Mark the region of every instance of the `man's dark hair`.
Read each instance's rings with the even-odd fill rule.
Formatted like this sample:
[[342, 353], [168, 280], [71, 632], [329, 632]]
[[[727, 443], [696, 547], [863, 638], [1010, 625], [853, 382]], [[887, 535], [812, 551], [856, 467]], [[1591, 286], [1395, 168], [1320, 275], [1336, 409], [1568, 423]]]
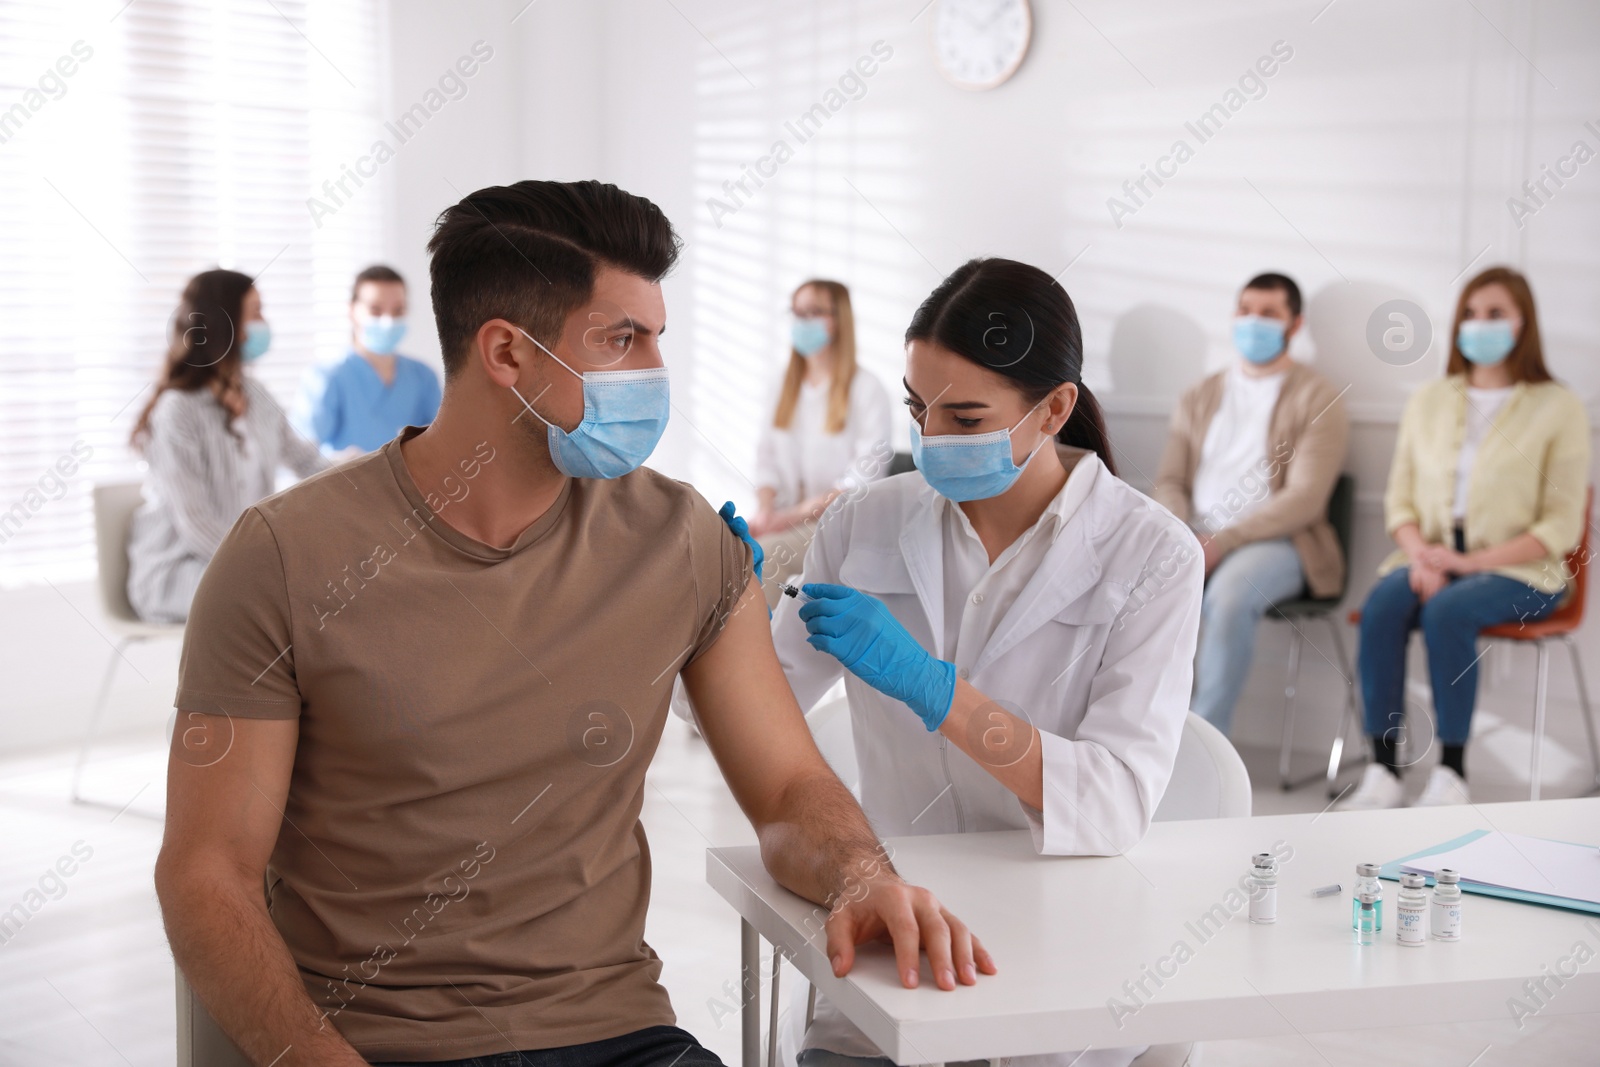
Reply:
[[1292, 318], [1300, 317], [1302, 309], [1302, 296], [1298, 285], [1289, 277], [1280, 273], [1269, 272], [1260, 274], [1251, 279], [1243, 288], [1270, 291], [1281, 291], [1285, 293], [1287, 303]]
[[358, 298], [360, 286], [367, 282], [380, 282], [384, 283], [395, 282], [405, 285], [403, 277], [393, 268], [381, 264], [368, 267], [356, 275], [351, 292], [351, 302], [354, 303]]
[[464, 365], [472, 338], [483, 322], [499, 317], [519, 325], [553, 349], [567, 316], [591, 297], [598, 266], [604, 264], [656, 282], [674, 266], [681, 244], [663, 212], [653, 202], [599, 181], [562, 182], [527, 180], [513, 185], [480, 189], [441, 213], [429, 245], [432, 301], [447, 379]]

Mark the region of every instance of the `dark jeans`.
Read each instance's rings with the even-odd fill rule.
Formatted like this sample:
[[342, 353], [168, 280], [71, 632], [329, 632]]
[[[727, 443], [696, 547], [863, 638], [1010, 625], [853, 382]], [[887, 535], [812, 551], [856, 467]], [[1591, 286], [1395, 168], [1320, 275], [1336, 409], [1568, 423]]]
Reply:
[[1359, 634], [1360, 685], [1365, 709], [1365, 727], [1369, 737], [1383, 737], [1403, 727], [1405, 716], [1404, 690], [1407, 637], [1413, 628], [1423, 631], [1440, 743], [1448, 745], [1466, 744], [1476, 697], [1478, 631], [1497, 623], [1540, 620], [1554, 610], [1563, 594], [1547, 594], [1515, 579], [1487, 572], [1454, 578], [1425, 605], [1409, 587], [1409, 567], [1400, 567], [1382, 578], [1372, 589], [1363, 608]]
[[722, 1062], [715, 1054], [706, 1049], [689, 1033], [675, 1026], [655, 1026], [615, 1037], [582, 1044], [537, 1050], [500, 1052], [466, 1059], [378, 1064], [374, 1067], [723, 1067]]

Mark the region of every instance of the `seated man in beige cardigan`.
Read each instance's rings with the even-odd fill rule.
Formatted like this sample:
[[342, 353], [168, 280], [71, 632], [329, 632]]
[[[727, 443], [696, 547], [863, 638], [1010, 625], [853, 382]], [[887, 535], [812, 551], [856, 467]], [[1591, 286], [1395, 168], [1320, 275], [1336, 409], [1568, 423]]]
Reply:
[[1342, 590], [1345, 564], [1335, 533], [1326, 519], [1327, 504], [1345, 458], [1348, 422], [1339, 391], [1326, 378], [1288, 356], [1289, 341], [1302, 324], [1302, 298], [1293, 279], [1269, 272], [1250, 279], [1239, 295], [1232, 337], [1240, 359], [1185, 391], [1176, 408], [1152, 495], [1190, 525], [1202, 542], [1207, 577], [1196, 665], [1194, 711], [1228, 734], [1236, 702], [1248, 676], [1258, 621], [1272, 604], [1301, 595], [1330, 596]]

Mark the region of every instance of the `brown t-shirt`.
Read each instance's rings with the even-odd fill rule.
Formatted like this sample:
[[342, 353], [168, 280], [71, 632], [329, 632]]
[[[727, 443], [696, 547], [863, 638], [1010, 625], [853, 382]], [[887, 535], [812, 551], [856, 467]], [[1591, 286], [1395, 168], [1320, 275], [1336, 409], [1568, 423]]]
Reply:
[[555, 504], [507, 549], [489, 547], [444, 521], [496, 454], [483, 443], [442, 486], [419, 491], [395, 441], [367, 457], [319, 475], [246, 511], [224, 541], [199, 586], [186, 631], [176, 706], [236, 718], [299, 718], [299, 739], [284, 819], [267, 871], [268, 906], [315, 1002], [361, 1054], [378, 1059], [448, 1059], [598, 1040], [674, 1019], [655, 954], [643, 938], [650, 883], [649, 849], [640, 820], [646, 770], [661, 736], [676, 674], [715, 641], [749, 579], [749, 552], [694, 489], [645, 468], [615, 480], [569, 480]]

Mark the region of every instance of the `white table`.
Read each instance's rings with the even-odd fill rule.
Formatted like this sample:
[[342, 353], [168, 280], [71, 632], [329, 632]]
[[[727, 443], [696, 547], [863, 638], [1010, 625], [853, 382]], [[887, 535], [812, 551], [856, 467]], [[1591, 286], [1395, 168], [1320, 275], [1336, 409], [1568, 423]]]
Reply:
[[[1600, 845], [1599, 798], [1383, 811], [1157, 823], [1136, 849], [1117, 857], [1039, 857], [1025, 831], [890, 839], [895, 867], [911, 882], [928, 887], [986, 943], [1001, 973], [950, 993], [937, 990], [925, 962], [920, 989], [901, 988], [887, 946], [866, 946], [846, 979], [833, 978], [820, 928], [825, 912], [777, 885], [762, 866], [756, 847], [708, 849], [708, 882], [743, 918], [744, 1067], [757, 1067], [761, 1055], [759, 941], [764, 936], [897, 1063], [914, 1064], [1061, 1051], [1509, 1017], [1508, 997], [1536, 1008], [1523, 983], [1573, 966], [1569, 957], [1580, 940], [1600, 954], [1600, 919], [1577, 912], [1465, 894], [1462, 941], [1405, 948], [1394, 942], [1392, 911], [1397, 884], [1384, 881], [1385, 929], [1373, 947], [1356, 946], [1350, 928], [1350, 891], [1357, 862], [1384, 863], [1482, 827]], [[1200, 917], [1235, 889], [1253, 853], [1273, 850], [1281, 842], [1294, 852], [1281, 866], [1276, 925], [1249, 924], [1243, 907], [1229, 921], [1198, 926]], [[1545, 997], [1540, 1016], [1600, 1011], [1599, 958]], [[1313, 899], [1310, 890], [1336, 881], [1345, 887], [1340, 895]], [[1178, 943], [1188, 946], [1189, 959], [1179, 963]], [[1147, 996], [1124, 987], [1142, 980]]]

